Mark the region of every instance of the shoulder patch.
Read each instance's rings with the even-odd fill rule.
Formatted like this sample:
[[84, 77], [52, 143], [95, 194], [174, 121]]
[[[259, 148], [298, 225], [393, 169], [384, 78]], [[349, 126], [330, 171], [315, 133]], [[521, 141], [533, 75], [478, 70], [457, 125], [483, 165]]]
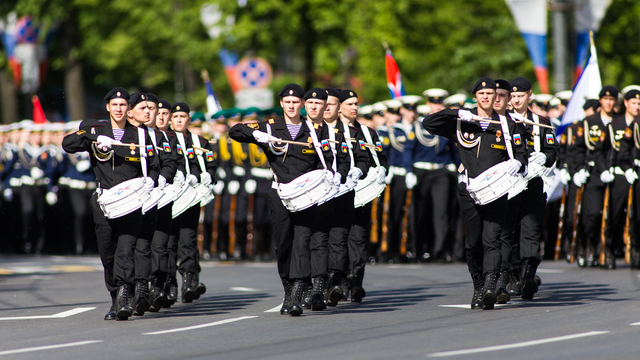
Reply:
[[269, 124], [274, 124], [275, 123], [274, 119], [269, 119], [268, 123], [269, 121]]
[[209, 162], [213, 162], [214, 160], [214, 156], [213, 152], [210, 151], [206, 153], [206, 161]]
[[546, 136], [546, 140], [547, 144], [554, 144], [555, 142], [555, 140], [553, 134], [547, 133]]
[[259, 129], [259, 124], [257, 123], [248, 123], [247, 126], [253, 129]]
[[522, 143], [522, 139], [520, 134], [519, 133], [516, 133], [514, 134], [513, 135], [514, 144], [516, 145], [521, 145]]
[[77, 135], [81, 135], [86, 133], [86, 131], [84, 130], [80, 130], [76, 132]]
[[171, 153], [171, 147], [169, 143], [167, 142], [163, 142], [163, 148], [164, 152], [169, 153]]
[[338, 128], [334, 128], [334, 132], [337, 133], [339, 133], [339, 129]]

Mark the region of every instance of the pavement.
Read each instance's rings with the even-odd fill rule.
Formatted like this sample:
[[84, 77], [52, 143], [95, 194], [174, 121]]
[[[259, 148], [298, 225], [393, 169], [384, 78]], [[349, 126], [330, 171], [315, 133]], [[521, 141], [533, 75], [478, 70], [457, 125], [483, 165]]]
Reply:
[[538, 271], [543, 283], [532, 301], [514, 300], [493, 310], [470, 310], [472, 286], [465, 264], [383, 265], [367, 266], [364, 284], [367, 294], [362, 303], [340, 302], [337, 307], [318, 312], [306, 311], [298, 318], [278, 314], [283, 294], [275, 263], [239, 263], [203, 262], [200, 280], [207, 285], [207, 293], [191, 304], [178, 303], [168, 309], [123, 321], [104, 321], [103, 317], [110, 307], [110, 298], [103, 282], [102, 266], [98, 257], [58, 257], [0, 256], [0, 358], [21, 359], [177, 359], [421, 359], [434, 358], [457, 359], [637, 359], [640, 352], [640, 272], [619, 263], [617, 270], [581, 269], [564, 261], [542, 263]]

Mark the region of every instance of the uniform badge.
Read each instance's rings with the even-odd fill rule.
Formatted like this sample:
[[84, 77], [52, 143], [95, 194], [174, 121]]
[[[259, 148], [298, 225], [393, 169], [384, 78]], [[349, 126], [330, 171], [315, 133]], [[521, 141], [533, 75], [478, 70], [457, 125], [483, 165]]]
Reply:
[[305, 154], [315, 154], [315, 150], [311, 149], [302, 149], [302, 153]]
[[627, 138], [631, 138], [633, 134], [632, 135], [632, 131], [631, 128], [627, 127], [624, 132], [624, 136]]
[[148, 156], [152, 156], [154, 153], [153, 145], [147, 145], [146, 147], [146, 151]]
[[361, 149], [364, 150], [366, 150], [366, 147], [364, 141], [360, 140], [359, 139], [359, 144]]
[[577, 130], [577, 136], [580, 137], [583, 135], [583, 127], [578, 127]]
[[547, 144], [554, 144], [554, 138], [553, 134], [546, 134], [546, 138]]
[[409, 140], [411, 140], [415, 139], [415, 134], [414, 132], [410, 132], [408, 136]]
[[472, 133], [470, 133], [469, 136], [470, 139], [474, 139], [475, 135]]
[[514, 134], [513, 138], [514, 140], [515, 145], [521, 145], [522, 143], [521, 135], [519, 134]]
[[80, 130], [76, 132], [77, 135], [81, 135], [87, 132], [84, 130]]
[[48, 155], [48, 153], [47, 152], [43, 152], [40, 157], [43, 161], [47, 159]]
[[131, 145], [130, 147], [130, 151], [131, 155], [135, 155], [135, 146]]
[[330, 147], [329, 146], [329, 140], [327, 139], [323, 139], [321, 142], [321, 144], [323, 151], [328, 151]]
[[599, 138], [600, 142], [604, 142], [606, 137], [606, 133], [604, 132], [598, 131], [601, 133], [599, 134], [600, 136]]
[[163, 142], [163, 150], [168, 153], [172, 152], [171, 151], [171, 148], [169, 143], [167, 142]]
[[346, 143], [344, 141], [341, 145], [341, 149], [343, 153], [347, 153], [348, 151], [348, 147]]
[[214, 160], [214, 156], [213, 152], [210, 151], [206, 153], [206, 158], [207, 162], [213, 162]]
[[183, 150], [180, 144], [177, 144], [177, 151], [179, 155], [182, 155], [183, 154]]
[[259, 129], [259, 124], [257, 123], [248, 123], [247, 126], [253, 129]]
[[390, 142], [389, 138], [385, 137], [383, 137], [382, 140], [383, 145], [388, 146]]
[[560, 138], [560, 144], [565, 145], [567, 140], [567, 138], [565, 134], [562, 134]]
[[496, 133], [496, 142], [499, 142], [502, 135], [502, 131], [501, 130], [497, 130]]
[[376, 144], [376, 151], [378, 152], [382, 152], [382, 145], [380, 141], [377, 141]]
[[189, 159], [193, 159], [195, 155], [193, 148], [188, 148], [187, 151], [187, 155]]
[[269, 124], [274, 124], [275, 123], [274, 119], [269, 119]]

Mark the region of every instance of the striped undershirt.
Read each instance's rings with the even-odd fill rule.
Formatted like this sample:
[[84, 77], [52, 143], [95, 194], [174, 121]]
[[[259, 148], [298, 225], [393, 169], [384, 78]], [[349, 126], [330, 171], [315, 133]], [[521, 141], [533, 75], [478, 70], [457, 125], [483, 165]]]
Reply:
[[114, 136], [115, 140], [120, 141], [121, 141], [122, 138], [124, 134], [125, 130], [123, 129], [113, 129]]
[[291, 124], [287, 124], [287, 127], [292, 139], [295, 139], [300, 131], [301, 127], [301, 124], [295, 125]]

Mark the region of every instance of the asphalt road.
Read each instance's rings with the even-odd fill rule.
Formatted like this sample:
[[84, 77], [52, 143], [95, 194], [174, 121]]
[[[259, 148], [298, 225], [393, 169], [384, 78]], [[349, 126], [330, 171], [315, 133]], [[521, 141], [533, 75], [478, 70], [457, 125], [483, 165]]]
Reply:
[[515, 300], [494, 310], [469, 310], [472, 286], [465, 264], [389, 265], [367, 266], [364, 284], [368, 294], [361, 304], [345, 303], [321, 312], [307, 311], [299, 318], [279, 315], [282, 291], [274, 263], [204, 263], [200, 279], [207, 285], [207, 293], [191, 304], [179, 303], [169, 309], [124, 321], [103, 321], [110, 304], [109, 293], [105, 290], [99, 258], [90, 257], [0, 257], [0, 358], [23, 359], [210, 359], [423, 359], [432, 357], [458, 359], [637, 359], [640, 352], [640, 273], [620, 264], [618, 270], [580, 269], [563, 261], [542, 263], [539, 270], [543, 284], [533, 301]]

